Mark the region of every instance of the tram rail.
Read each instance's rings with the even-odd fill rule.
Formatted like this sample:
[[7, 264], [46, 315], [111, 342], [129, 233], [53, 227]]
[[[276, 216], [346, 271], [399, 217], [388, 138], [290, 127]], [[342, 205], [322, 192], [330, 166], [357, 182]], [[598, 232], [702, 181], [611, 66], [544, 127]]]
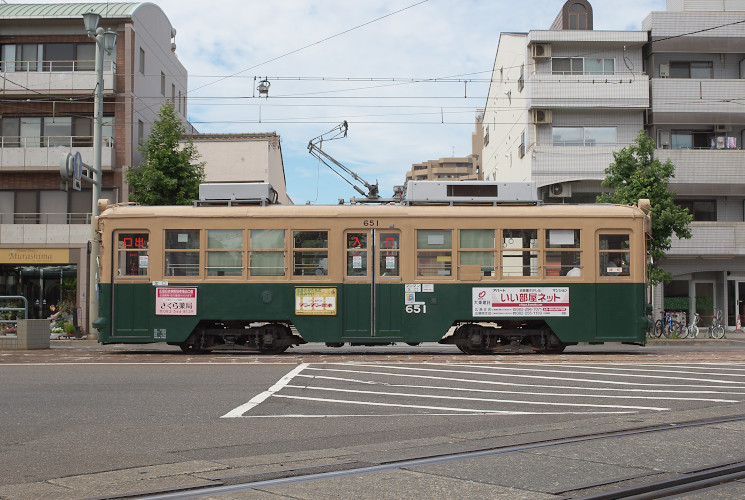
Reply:
[[[537, 449], [630, 436], [745, 421], [745, 414], [726, 417], [669, 423], [551, 439], [465, 451], [383, 461], [375, 464], [347, 461], [281, 471], [271, 471], [239, 476], [224, 476], [217, 484], [189, 489], [182, 488], [147, 492], [113, 498], [134, 498], [152, 500], [168, 500], [198, 498], [207, 496], [237, 493], [260, 489], [290, 485], [313, 481], [326, 481], [343, 477], [356, 476], [486, 457], [504, 454], [523, 452]], [[565, 499], [574, 498], [585, 500], [638, 499], [664, 498], [671, 495], [698, 490], [745, 479], [745, 455], [741, 460], [717, 464], [710, 464], [700, 468], [679, 473], [674, 473], [675, 477], [586, 496], [572, 494], [635, 480], [652, 479], [664, 472], [653, 472], [590, 485], [584, 484], [560, 491], [549, 492]]]

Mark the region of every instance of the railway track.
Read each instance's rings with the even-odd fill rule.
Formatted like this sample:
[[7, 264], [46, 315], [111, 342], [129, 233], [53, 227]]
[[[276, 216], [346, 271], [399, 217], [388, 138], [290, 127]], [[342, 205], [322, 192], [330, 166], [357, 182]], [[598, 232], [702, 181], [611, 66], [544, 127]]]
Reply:
[[[729, 417], [681, 422], [588, 434], [452, 453], [439, 454], [367, 464], [352, 461], [271, 473], [226, 477], [213, 486], [195, 488], [145, 492], [116, 498], [133, 498], [153, 500], [166, 500], [198, 498], [207, 496], [228, 495], [313, 481], [328, 481], [333, 479], [398, 470], [528, 451], [544, 448], [597, 441], [644, 434], [659, 433], [728, 423], [745, 421], [745, 414]], [[650, 470], [647, 474], [631, 476], [600, 483], [578, 485], [549, 493], [565, 499], [601, 500], [622, 499], [653, 499], [725, 485], [734, 481], [745, 479], [745, 455], [741, 460], [709, 465], [679, 473]], [[622, 487], [622, 483], [640, 483], [630, 487]], [[594, 490], [602, 493], [590, 493]], [[672, 477], [659, 478], [663, 475]]]

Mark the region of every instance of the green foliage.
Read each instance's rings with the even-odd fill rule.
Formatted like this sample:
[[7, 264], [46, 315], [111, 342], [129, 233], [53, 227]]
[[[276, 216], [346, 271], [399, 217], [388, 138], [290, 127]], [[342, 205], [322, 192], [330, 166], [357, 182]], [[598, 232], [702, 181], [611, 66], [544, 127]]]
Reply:
[[673, 232], [679, 238], [691, 238], [689, 225], [693, 218], [688, 210], [674, 204], [674, 194], [669, 189], [669, 181], [674, 175], [675, 166], [668, 160], [663, 163], [653, 157], [655, 144], [642, 129], [637, 137], [634, 144], [613, 153], [614, 161], [605, 171], [606, 175], [602, 185], [615, 191], [610, 194], [603, 194], [597, 198], [597, 202], [624, 204], [636, 203], [639, 199], [648, 198], [651, 202], [652, 235], [647, 241], [647, 254], [651, 259], [648, 276], [650, 283], [671, 282], [672, 276], [657, 264], [670, 248]]
[[144, 157], [143, 162], [127, 171], [126, 177], [131, 189], [130, 199], [144, 205], [190, 205], [198, 196], [199, 184], [204, 181], [204, 162], [198, 162], [200, 155], [190, 139], [182, 148], [178, 147], [186, 128], [175, 112], [173, 103], [167, 99], [160, 111], [146, 142], [140, 149]]

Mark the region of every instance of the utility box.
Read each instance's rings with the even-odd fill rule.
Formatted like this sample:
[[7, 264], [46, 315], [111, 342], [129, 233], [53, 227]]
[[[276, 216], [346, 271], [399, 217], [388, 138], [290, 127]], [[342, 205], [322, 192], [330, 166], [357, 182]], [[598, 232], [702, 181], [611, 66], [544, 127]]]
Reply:
[[238, 205], [255, 204], [268, 205], [277, 203], [277, 193], [269, 183], [206, 183], [199, 186], [199, 200], [195, 201], [195, 206], [200, 205]]
[[404, 202], [408, 204], [441, 203], [456, 204], [537, 204], [538, 200], [535, 182], [498, 182], [476, 181], [409, 181], [406, 187]]

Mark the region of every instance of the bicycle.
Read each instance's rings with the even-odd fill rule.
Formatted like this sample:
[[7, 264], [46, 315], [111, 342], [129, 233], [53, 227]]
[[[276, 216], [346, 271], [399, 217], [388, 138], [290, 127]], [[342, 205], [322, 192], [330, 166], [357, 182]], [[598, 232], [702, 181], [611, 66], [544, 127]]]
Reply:
[[722, 320], [722, 310], [716, 309], [713, 316], [711, 325], [709, 326], [708, 333], [709, 336], [716, 339], [720, 339], [724, 337], [725, 329]]
[[680, 334], [680, 338], [689, 338], [687, 337], [697, 338], [699, 331], [700, 313], [694, 313], [694, 317], [690, 324], [686, 327], [682, 327]]
[[671, 318], [673, 317], [667, 315], [664, 310], [661, 310], [662, 314], [662, 319], [655, 320], [654, 329], [651, 336], [655, 338], [659, 338], [663, 336], [666, 338], [670, 338], [672, 336], [677, 336], [679, 337], [682, 330], [682, 326], [680, 322]]

